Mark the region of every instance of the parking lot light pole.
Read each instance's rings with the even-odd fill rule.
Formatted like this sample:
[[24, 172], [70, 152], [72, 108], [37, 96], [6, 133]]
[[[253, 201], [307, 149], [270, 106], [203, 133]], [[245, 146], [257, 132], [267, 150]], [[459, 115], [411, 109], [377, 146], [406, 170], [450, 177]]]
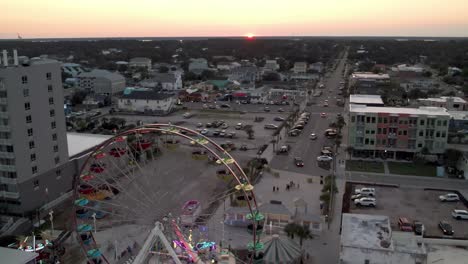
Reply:
[[51, 236], [53, 236], [54, 228], [53, 217], [54, 211], [52, 210], [48, 212], [50, 213], [49, 214], [50, 218], [49, 217], [51, 224]]

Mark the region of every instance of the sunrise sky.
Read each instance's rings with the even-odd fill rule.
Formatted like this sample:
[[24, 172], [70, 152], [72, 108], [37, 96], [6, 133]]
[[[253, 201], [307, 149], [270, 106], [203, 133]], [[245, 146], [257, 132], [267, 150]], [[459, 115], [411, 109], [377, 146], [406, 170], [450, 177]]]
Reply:
[[310, 0], [151, 0], [0, 0], [1, 11], [0, 20], [0, 38], [16, 38], [18, 32], [23, 38], [80, 37], [143, 37], [186, 36], [241, 36], [251, 33], [260, 36], [463, 36], [468, 37], [468, 0], [391, 0], [328, 0], [324, 1]]

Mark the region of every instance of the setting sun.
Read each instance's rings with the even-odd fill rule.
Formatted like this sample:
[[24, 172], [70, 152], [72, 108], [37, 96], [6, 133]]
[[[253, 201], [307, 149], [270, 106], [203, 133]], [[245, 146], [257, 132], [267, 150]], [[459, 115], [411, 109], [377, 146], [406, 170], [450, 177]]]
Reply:
[[248, 39], [252, 39], [256, 36], [252, 33], [247, 33], [246, 36]]

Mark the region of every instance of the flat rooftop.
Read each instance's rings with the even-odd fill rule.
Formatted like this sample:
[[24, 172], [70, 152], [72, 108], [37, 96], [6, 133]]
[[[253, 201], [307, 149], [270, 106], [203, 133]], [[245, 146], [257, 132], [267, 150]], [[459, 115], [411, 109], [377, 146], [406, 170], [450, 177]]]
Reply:
[[453, 99], [453, 102], [456, 103], [465, 103], [467, 102], [463, 99], [459, 97], [449, 97], [441, 96], [443, 97], [433, 98], [422, 98], [417, 100], [420, 101], [426, 101], [435, 102], [446, 103], [448, 100]]
[[427, 107], [411, 108], [389, 107], [375, 107], [363, 105], [355, 104], [350, 104], [349, 107], [350, 112], [359, 113], [377, 113], [400, 114], [418, 115], [437, 116], [445, 116], [449, 117], [450, 115], [448, 111], [444, 108], [438, 107]]
[[102, 143], [108, 139], [112, 138], [112, 135], [100, 135], [96, 134], [76, 133], [67, 133], [68, 152], [70, 158], [74, 156], [89, 150], [94, 147]]
[[[391, 232], [390, 221], [387, 216], [358, 214], [351, 214], [345, 213], [342, 217], [342, 224], [341, 245], [347, 247], [371, 249], [384, 250], [393, 250], [393, 244], [391, 238]], [[383, 246], [382, 245], [384, 240], [389, 243]]]
[[24, 264], [28, 263], [36, 258], [39, 254], [34, 252], [28, 252], [20, 250], [2, 247], [0, 247], [0, 254], [2, 263], [7, 263]]
[[363, 104], [384, 105], [383, 101], [380, 95], [376, 95], [356, 94], [352, 94], [354, 95], [350, 95], [350, 104]]
[[390, 79], [390, 76], [387, 74], [377, 74], [370, 72], [357, 72], [352, 74], [352, 78], [357, 79], [374, 79], [379, 80]]

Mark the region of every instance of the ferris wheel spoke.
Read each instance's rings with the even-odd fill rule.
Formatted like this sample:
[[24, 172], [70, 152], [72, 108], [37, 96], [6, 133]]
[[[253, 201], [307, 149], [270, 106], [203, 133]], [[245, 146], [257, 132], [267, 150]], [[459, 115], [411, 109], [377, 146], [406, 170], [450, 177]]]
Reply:
[[[154, 203], [154, 199], [151, 199], [148, 194], [141, 189], [140, 185], [136, 183], [137, 179], [138, 181], [138, 177], [134, 176], [135, 177], [131, 177], [120, 168], [116, 166], [115, 166], [119, 172], [125, 176], [129, 181], [130, 184], [134, 182], [136, 182], [135, 183], [136, 188], [138, 188], [141, 193], [145, 195], [147, 199], [150, 203]], [[151, 183], [147, 182], [147, 186], [150, 186], [150, 184]], [[113, 161], [110, 162], [114, 164], [115, 165], [113, 162]], [[142, 173], [143, 173], [141, 170], [139, 171]]]

